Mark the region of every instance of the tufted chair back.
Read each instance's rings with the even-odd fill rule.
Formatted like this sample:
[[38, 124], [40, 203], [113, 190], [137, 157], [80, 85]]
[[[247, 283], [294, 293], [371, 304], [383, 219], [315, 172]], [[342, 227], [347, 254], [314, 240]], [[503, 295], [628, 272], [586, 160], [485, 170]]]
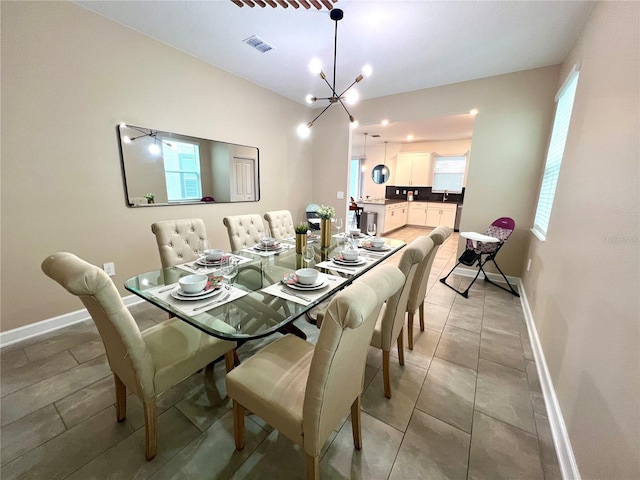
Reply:
[[266, 220], [272, 235], [277, 241], [281, 241], [287, 238], [295, 236], [294, 224], [290, 211], [286, 210], [280, 210], [278, 211], [273, 211], [265, 213], [264, 218]]
[[387, 301], [381, 313], [381, 318], [376, 327], [371, 345], [386, 351], [390, 351], [397, 339], [403, 327], [404, 323], [405, 314], [411, 286], [417, 268], [419, 264], [433, 247], [433, 241], [427, 237], [423, 236], [417, 238], [403, 250], [401, 259], [398, 266], [405, 276], [405, 282], [402, 288]]
[[411, 288], [408, 300], [407, 309], [408, 312], [415, 312], [420, 305], [424, 302], [429, 276], [434, 259], [440, 246], [451, 234], [451, 229], [446, 226], [439, 226], [432, 231], [428, 236], [433, 242], [433, 247], [429, 253], [422, 262], [418, 265]]
[[206, 227], [203, 220], [198, 218], [191, 219], [182, 219], [156, 222], [151, 225], [151, 229], [156, 238], [160, 256], [162, 267], [165, 268], [197, 259], [200, 241], [208, 238], [207, 237]]
[[262, 219], [259, 214], [249, 214], [247, 215], [240, 215], [224, 217], [223, 222], [226, 227], [232, 251], [237, 251], [248, 247], [252, 247], [260, 241], [260, 238], [264, 236], [265, 231]]
[[129, 311], [124, 305], [118, 292], [110, 277], [98, 267], [90, 264], [70, 253], [60, 252], [47, 257], [42, 264], [42, 269], [45, 274], [57, 282], [72, 294], [78, 296], [89, 312], [95, 323], [103, 341], [111, 370], [117, 375], [128, 388], [133, 390], [140, 399], [155, 398], [153, 359], [136, 323]]
[[390, 265], [382, 265], [372, 270], [334, 297], [327, 309], [313, 355], [306, 384], [303, 408], [303, 428], [304, 450], [311, 456], [318, 456], [323, 445], [335, 427], [348, 412], [354, 401], [362, 393], [367, 354], [373, 330], [383, 302], [401, 288], [404, 282], [404, 276], [397, 267]]

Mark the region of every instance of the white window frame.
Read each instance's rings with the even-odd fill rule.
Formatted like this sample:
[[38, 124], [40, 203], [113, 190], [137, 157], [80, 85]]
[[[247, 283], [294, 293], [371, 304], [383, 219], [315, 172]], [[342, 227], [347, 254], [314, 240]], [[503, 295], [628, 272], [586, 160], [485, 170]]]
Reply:
[[557, 104], [552, 131], [549, 143], [547, 155], [537, 203], [533, 226], [530, 231], [541, 241], [545, 241], [547, 234], [558, 180], [565, 149], [567, 136], [569, 130], [579, 75], [579, 66], [574, 67], [559, 90], [555, 99]]
[[[459, 188], [448, 188], [446, 189], [448, 193], [462, 193], [462, 189], [464, 185], [464, 179], [468, 161], [468, 152], [460, 155], [442, 155], [434, 154], [433, 171], [432, 192], [437, 193], [441, 193], [445, 191], [445, 188], [440, 188], [437, 184], [436, 179], [438, 174], [459, 176], [460, 183], [459, 184]], [[454, 158], [459, 159], [463, 159], [462, 164], [462, 170], [455, 172], [438, 172], [438, 161], [446, 161]]]

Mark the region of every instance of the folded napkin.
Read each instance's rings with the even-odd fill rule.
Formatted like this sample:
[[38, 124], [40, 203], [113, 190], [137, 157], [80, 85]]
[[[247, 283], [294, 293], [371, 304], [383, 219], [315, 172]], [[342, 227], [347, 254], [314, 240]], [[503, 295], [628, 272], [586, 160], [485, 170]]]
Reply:
[[244, 252], [250, 253], [256, 255], [267, 257], [274, 255], [279, 254], [289, 249], [295, 248], [296, 246], [282, 243], [280, 245], [281, 248], [276, 250], [267, 250], [267, 251], [256, 249], [253, 247], [249, 247], [242, 250]]
[[305, 306], [323, 296], [330, 290], [340, 285], [346, 281], [347, 279], [327, 274], [321, 274], [327, 279], [327, 286], [317, 290], [303, 290], [291, 289], [280, 282], [272, 285], [261, 290], [262, 292], [288, 300]]
[[[180, 312], [190, 316], [199, 314], [230, 302], [242, 297], [249, 293], [245, 291], [232, 286], [229, 290], [224, 289], [221, 293], [212, 297], [199, 300], [179, 300], [170, 295], [173, 289], [168, 286], [161, 286], [147, 291], [153, 296], [167, 303]], [[198, 308], [213, 302], [215, 302], [208, 308]]]
[[[200, 265], [194, 261], [179, 265], [176, 265], [176, 267], [193, 274], [207, 274], [217, 272], [219, 271], [220, 267], [216, 265], [208, 266], [204, 266]], [[249, 258], [231, 254], [236, 261], [238, 266], [253, 261]]]

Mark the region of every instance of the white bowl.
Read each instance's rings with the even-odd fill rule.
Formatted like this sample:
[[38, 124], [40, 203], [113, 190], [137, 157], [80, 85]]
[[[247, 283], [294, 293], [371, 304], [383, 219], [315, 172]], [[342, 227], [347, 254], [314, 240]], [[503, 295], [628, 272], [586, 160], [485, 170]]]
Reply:
[[372, 246], [376, 248], [380, 248], [384, 246], [385, 245], [385, 241], [383, 238], [377, 237], [372, 237], [370, 241]]
[[318, 275], [318, 271], [312, 268], [302, 268], [304, 269], [299, 269], [295, 271], [296, 276], [299, 283], [305, 285], [313, 285], [317, 281]]
[[354, 249], [345, 249], [342, 251], [342, 255], [345, 260], [353, 261], [357, 260], [359, 255], [358, 250]]
[[223, 256], [224, 252], [222, 249], [210, 249], [204, 251], [205, 255], [207, 261], [216, 261], [220, 260]]
[[260, 240], [263, 245], [266, 246], [271, 246], [275, 244], [275, 238], [271, 237], [262, 237]]
[[179, 279], [179, 284], [183, 292], [188, 293], [197, 293], [203, 291], [206, 286], [208, 279], [207, 275], [188, 275]]
[[350, 235], [355, 236], [360, 235], [361, 231], [359, 228], [354, 228], [356, 229], [350, 229], [349, 231]]

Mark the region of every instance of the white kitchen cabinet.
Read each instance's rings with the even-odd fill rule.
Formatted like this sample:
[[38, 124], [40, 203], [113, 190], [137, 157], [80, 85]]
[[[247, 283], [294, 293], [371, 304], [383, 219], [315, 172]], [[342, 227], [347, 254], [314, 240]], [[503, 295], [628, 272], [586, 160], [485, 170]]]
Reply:
[[408, 201], [395, 204], [387, 205], [385, 209], [384, 224], [381, 230], [385, 233], [404, 226], [407, 222], [408, 210]]
[[427, 202], [417, 202], [409, 202], [409, 208], [408, 221], [407, 223], [411, 225], [426, 226], [426, 219], [428, 204]]
[[436, 227], [442, 225], [446, 225], [453, 229], [454, 227], [457, 210], [457, 204], [437, 203], [428, 203], [426, 218], [426, 226], [431, 227]]
[[408, 152], [406, 153], [399, 153], [397, 156], [395, 182], [396, 186], [430, 186], [431, 154], [426, 152]]

